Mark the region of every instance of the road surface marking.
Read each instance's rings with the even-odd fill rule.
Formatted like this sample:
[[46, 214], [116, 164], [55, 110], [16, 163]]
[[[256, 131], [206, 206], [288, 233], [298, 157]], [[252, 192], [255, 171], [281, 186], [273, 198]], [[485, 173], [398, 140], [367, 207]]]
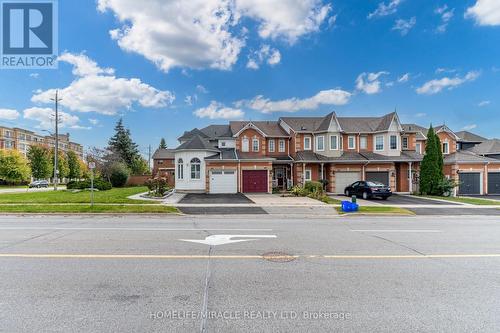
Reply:
[[241, 229], [221, 228], [217, 229], [207, 228], [201, 228], [197, 229], [189, 228], [184, 229], [180, 228], [126, 228], [98, 227], [94, 228], [88, 227], [0, 227], [0, 230], [79, 230], [83, 231], [90, 230], [125, 231], [271, 231], [274, 229]]
[[[184, 239], [178, 239], [181, 241], [187, 242], [198, 243], [207, 245], [212, 246], [222, 245], [256, 240], [260, 238], [277, 238], [277, 235], [228, 235], [224, 234], [222, 235], [213, 235], [207, 236], [204, 240]], [[245, 239], [238, 239], [236, 240], [232, 238], [247, 238]]]
[[440, 230], [422, 230], [414, 229], [416, 230], [404, 229], [399, 229], [401, 230], [395, 229], [374, 229], [370, 230], [350, 230], [353, 232], [383, 232], [398, 233], [402, 233], [406, 232], [411, 233], [436, 233], [443, 232]]
[[[0, 258], [34, 258], [57, 259], [264, 259], [265, 257], [261, 255], [163, 255], [119, 254], [44, 254], [2, 253]], [[372, 260], [395, 259], [415, 259], [438, 258], [448, 258], [452, 259], [469, 258], [500, 258], [500, 254], [431, 254], [427, 255], [287, 255], [286, 258], [321, 259], [340, 259], [344, 260], [368, 259]]]

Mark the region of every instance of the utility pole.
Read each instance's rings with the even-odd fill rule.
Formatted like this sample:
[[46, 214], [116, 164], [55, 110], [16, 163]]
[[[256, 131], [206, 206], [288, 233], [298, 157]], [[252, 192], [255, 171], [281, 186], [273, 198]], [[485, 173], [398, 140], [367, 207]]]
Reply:
[[151, 145], [149, 145], [148, 148], [148, 166], [150, 172], [151, 170]]
[[55, 98], [50, 99], [54, 101], [55, 101], [55, 136], [54, 141], [55, 139], [54, 156], [54, 190], [57, 191], [58, 179], [58, 157], [59, 131], [59, 127], [58, 129], [59, 121], [58, 108], [58, 104], [60, 100], [63, 100], [58, 97], [58, 90], [56, 90], [55, 97]]

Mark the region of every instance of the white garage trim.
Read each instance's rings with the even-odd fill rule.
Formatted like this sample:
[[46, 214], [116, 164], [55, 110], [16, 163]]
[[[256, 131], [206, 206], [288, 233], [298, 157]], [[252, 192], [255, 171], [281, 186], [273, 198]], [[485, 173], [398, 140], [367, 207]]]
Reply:
[[359, 172], [348, 172], [336, 171], [335, 174], [335, 193], [344, 193], [344, 189], [348, 186], [357, 181], [361, 180], [361, 173]]
[[213, 194], [218, 194], [237, 193], [237, 171], [234, 169], [227, 169], [221, 170], [215, 169], [210, 171], [210, 185], [209, 191]]

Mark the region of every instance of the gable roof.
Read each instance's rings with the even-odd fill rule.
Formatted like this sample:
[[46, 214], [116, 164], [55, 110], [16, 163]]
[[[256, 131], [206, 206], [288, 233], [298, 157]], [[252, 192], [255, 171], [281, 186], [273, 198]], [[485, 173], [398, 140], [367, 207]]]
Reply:
[[229, 125], [210, 125], [201, 129], [195, 128], [190, 131], [185, 131], [182, 136], [177, 139], [180, 141], [185, 141], [191, 138], [196, 135], [206, 139], [213, 140], [220, 138], [228, 138], [232, 137], [231, 129]]
[[450, 133], [454, 136], [456, 140], [458, 140], [460, 139], [455, 132], [452, 131], [448, 126], [443, 124], [443, 125], [438, 126], [434, 127], [435, 132], [436, 134], [443, 131]]
[[331, 112], [323, 118], [323, 119], [315, 131], [318, 132], [325, 132], [329, 130], [331, 123], [335, 121], [340, 129], [341, 131], [342, 129], [338, 120], [335, 112]]
[[259, 131], [265, 136], [272, 137], [286, 137], [290, 136], [283, 130], [284, 129], [280, 126], [278, 121], [230, 121], [230, 127], [232, 132], [235, 137], [243, 130], [247, 128], [253, 127]]
[[202, 137], [198, 135], [195, 135], [189, 139], [185, 142], [183, 143], [175, 149], [176, 151], [185, 150], [205, 150], [214, 151], [218, 152], [219, 150], [209, 143], [209, 142], [206, 138], [202, 138]]
[[426, 134], [427, 136], [428, 129], [424, 127], [420, 126], [416, 124], [402, 124], [403, 131], [407, 133], [415, 133], [416, 135], [416, 140], [425, 140], [427, 139]]
[[500, 139], [490, 139], [492, 140], [487, 140], [472, 148], [469, 150], [471, 151], [478, 154], [482, 155], [495, 154], [500, 154]]
[[339, 122], [344, 132], [353, 133], [360, 133], [381, 132], [389, 130], [391, 124], [393, 119], [397, 118], [397, 114], [393, 112], [380, 117], [338, 117]]
[[154, 159], [174, 159], [174, 155], [175, 149], [166, 149], [158, 148], [154, 153], [152, 157]]
[[458, 141], [465, 142], [483, 142], [487, 140], [487, 139], [476, 134], [472, 133], [468, 131], [461, 131], [454, 133], [461, 139]]
[[493, 162], [500, 163], [500, 161], [490, 158], [478, 155], [471, 151], [467, 150], [463, 151], [458, 151], [454, 153], [447, 155], [445, 155], [444, 159], [444, 163], [450, 164], [451, 163], [484, 163]]
[[315, 131], [320, 126], [324, 119], [324, 117], [281, 117], [280, 119], [282, 120], [296, 132], [311, 132]]

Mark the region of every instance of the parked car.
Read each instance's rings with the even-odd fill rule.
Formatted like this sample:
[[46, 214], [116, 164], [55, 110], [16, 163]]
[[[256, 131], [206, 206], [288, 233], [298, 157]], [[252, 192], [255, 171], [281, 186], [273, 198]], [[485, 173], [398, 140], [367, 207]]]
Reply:
[[385, 200], [392, 195], [390, 187], [379, 182], [371, 181], [358, 181], [345, 188], [344, 192], [346, 196], [350, 197], [353, 195], [360, 197], [364, 199], [370, 199], [376, 197], [378, 197]]
[[29, 188], [48, 188], [49, 184], [50, 183], [46, 180], [39, 180], [37, 181], [33, 181], [33, 182], [29, 184]]

